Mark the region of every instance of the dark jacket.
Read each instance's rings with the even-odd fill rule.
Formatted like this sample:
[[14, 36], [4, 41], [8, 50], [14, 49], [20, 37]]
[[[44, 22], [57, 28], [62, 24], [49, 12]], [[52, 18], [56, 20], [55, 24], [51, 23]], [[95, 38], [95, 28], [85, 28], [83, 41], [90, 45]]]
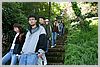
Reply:
[[45, 25], [41, 24], [45, 29], [46, 30], [47, 38], [48, 40], [51, 36], [50, 25], [46, 25], [45, 23]]
[[16, 39], [14, 48], [13, 53], [14, 54], [20, 54], [21, 51], [25, 40], [25, 35], [26, 34], [22, 33], [21, 34], [20, 33]]
[[53, 24], [52, 31], [53, 32], [58, 32], [56, 33], [60, 32], [58, 30], [58, 26], [54, 25]]
[[46, 51], [47, 45], [47, 38], [46, 34], [41, 34], [39, 37], [39, 39], [36, 47], [36, 51], [34, 52], [38, 52], [39, 49], [41, 49], [45, 51]]

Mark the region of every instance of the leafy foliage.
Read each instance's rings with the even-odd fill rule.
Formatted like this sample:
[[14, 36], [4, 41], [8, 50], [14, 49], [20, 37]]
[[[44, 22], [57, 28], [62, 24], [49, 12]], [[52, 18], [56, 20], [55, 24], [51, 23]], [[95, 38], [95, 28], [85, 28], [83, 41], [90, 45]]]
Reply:
[[67, 41], [67, 43], [65, 43], [65, 63], [63, 63], [68, 65], [69, 64], [81, 65], [80, 64], [82, 65], [85, 64], [87, 65], [98, 64], [98, 27], [94, 25], [95, 26], [91, 26], [91, 31], [85, 32], [78, 29], [74, 30], [72, 28], [68, 34]]
[[[94, 17], [97, 17], [97, 15], [94, 15], [97, 13], [91, 14], [94, 12], [88, 13], [90, 14], [86, 13], [88, 14], [86, 18], [85, 19], [84, 16], [81, 15], [81, 11], [80, 11], [79, 7], [78, 7], [76, 2], [72, 2], [72, 7], [74, 11], [74, 12], [78, 18], [77, 17], [76, 22], [79, 22], [79, 24], [71, 25], [71, 22], [70, 24], [66, 24], [68, 29], [68, 33], [65, 43], [65, 60], [64, 64], [67, 65], [73, 65], [71, 64], [76, 65], [97, 65], [98, 63], [98, 26], [97, 22], [98, 24], [98, 19], [94, 19], [90, 20], [93, 16]], [[74, 22], [76, 21], [71, 20], [72, 23], [72, 21]], [[86, 20], [87, 17], [87, 19], [90, 19], [88, 20]]]
[[76, 2], [72, 2], [72, 7], [74, 11], [74, 12], [76, 15], [77, 16], [81, 16], [81, 12], [79, 8], [78, 7]]

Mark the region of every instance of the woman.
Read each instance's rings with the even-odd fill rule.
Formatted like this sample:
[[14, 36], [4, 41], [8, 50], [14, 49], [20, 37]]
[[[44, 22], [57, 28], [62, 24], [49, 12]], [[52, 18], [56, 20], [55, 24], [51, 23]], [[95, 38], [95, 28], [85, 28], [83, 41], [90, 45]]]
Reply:
[[22, 49], [23, 44], [25, 40], [25, 34], [23, 33], [21, 25], [17, 23], [16, 22], [13, 26], [14, 30], [16, 33], [16, 34], [11, 47], [9, 52], [2, 58], [2, 63], [3, 65], [7, 63], [5, 62], [9, 62], [7, 61], [11, 60], [11, 65], [15, 65], [17, 61], [18, 57], [19, 56]]
[[56, 45], [57, 33], [59, 32], [58, 27], [58, 20], [55, 20], [53, 24], [52, 31], [52, 44], [51, 48], [55, 47]]

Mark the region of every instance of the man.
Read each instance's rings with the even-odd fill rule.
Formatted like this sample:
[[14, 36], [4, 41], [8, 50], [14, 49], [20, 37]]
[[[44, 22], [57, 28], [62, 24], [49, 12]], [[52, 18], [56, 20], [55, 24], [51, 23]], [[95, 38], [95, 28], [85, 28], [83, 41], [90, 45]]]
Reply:
[[[49, 47], [50, 41], [51, 34], [50, 27], [49, 20], [44, 18], [45, 17], [39, 17], [39, 19], [40, 25], [41, 25], [45, 28], [47, 35], [47, 42], [48, 40], [47, 47], [48, 45]], [[48, 47], [47, 48], [46, 52], [48, 52]]]
[[47, 35], [46, 34], [47, 38], [47, 45], [46, 52], [43, 58], [44, 60], [44, 65], [48, 64], [47, 63], [47, 61], [45, 55], [47, 55], [48, 49], [49, 44], [50, 46], [50, 40], [51, 34], [50, 29], [49, 20], [44, 18], [45, 17], [39, 17], [39, 19], [40, 25], [44, 27], [46, 31]]
[[45, 53], [47, 46], [46, 32], [43, 26], [38, 25], [37, 21], [37, 17], [35, 15], [31, 15], [28, 17], [30, 28], [27, 33], [26, 36], [26, 38], [22, 49], [22, 53], [19, 63], [19, 65], [37, 65], [38, 63], [38, 57], [43, 57], [41, 56]]
[[63, 21], [59, 22], [59, 34], [60, 36], [63, 35], [63, 31], [64, 27], [62, 22]]

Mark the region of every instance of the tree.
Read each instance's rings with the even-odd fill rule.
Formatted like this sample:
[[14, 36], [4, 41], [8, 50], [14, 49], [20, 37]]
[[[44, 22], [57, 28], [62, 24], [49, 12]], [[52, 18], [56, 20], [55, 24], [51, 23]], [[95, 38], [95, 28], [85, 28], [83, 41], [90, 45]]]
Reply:
[[82, 16], [81, 11], [77, 4], [77, 2], [72, 2], [72, 9], [73, 9], [75, 14], [77, 17], [77, 19], [81, 22], [79, 22], [81, 30], [86, 31], [90, 30], [89, 29], [89, 22], [85, 20], [86, 19]]

